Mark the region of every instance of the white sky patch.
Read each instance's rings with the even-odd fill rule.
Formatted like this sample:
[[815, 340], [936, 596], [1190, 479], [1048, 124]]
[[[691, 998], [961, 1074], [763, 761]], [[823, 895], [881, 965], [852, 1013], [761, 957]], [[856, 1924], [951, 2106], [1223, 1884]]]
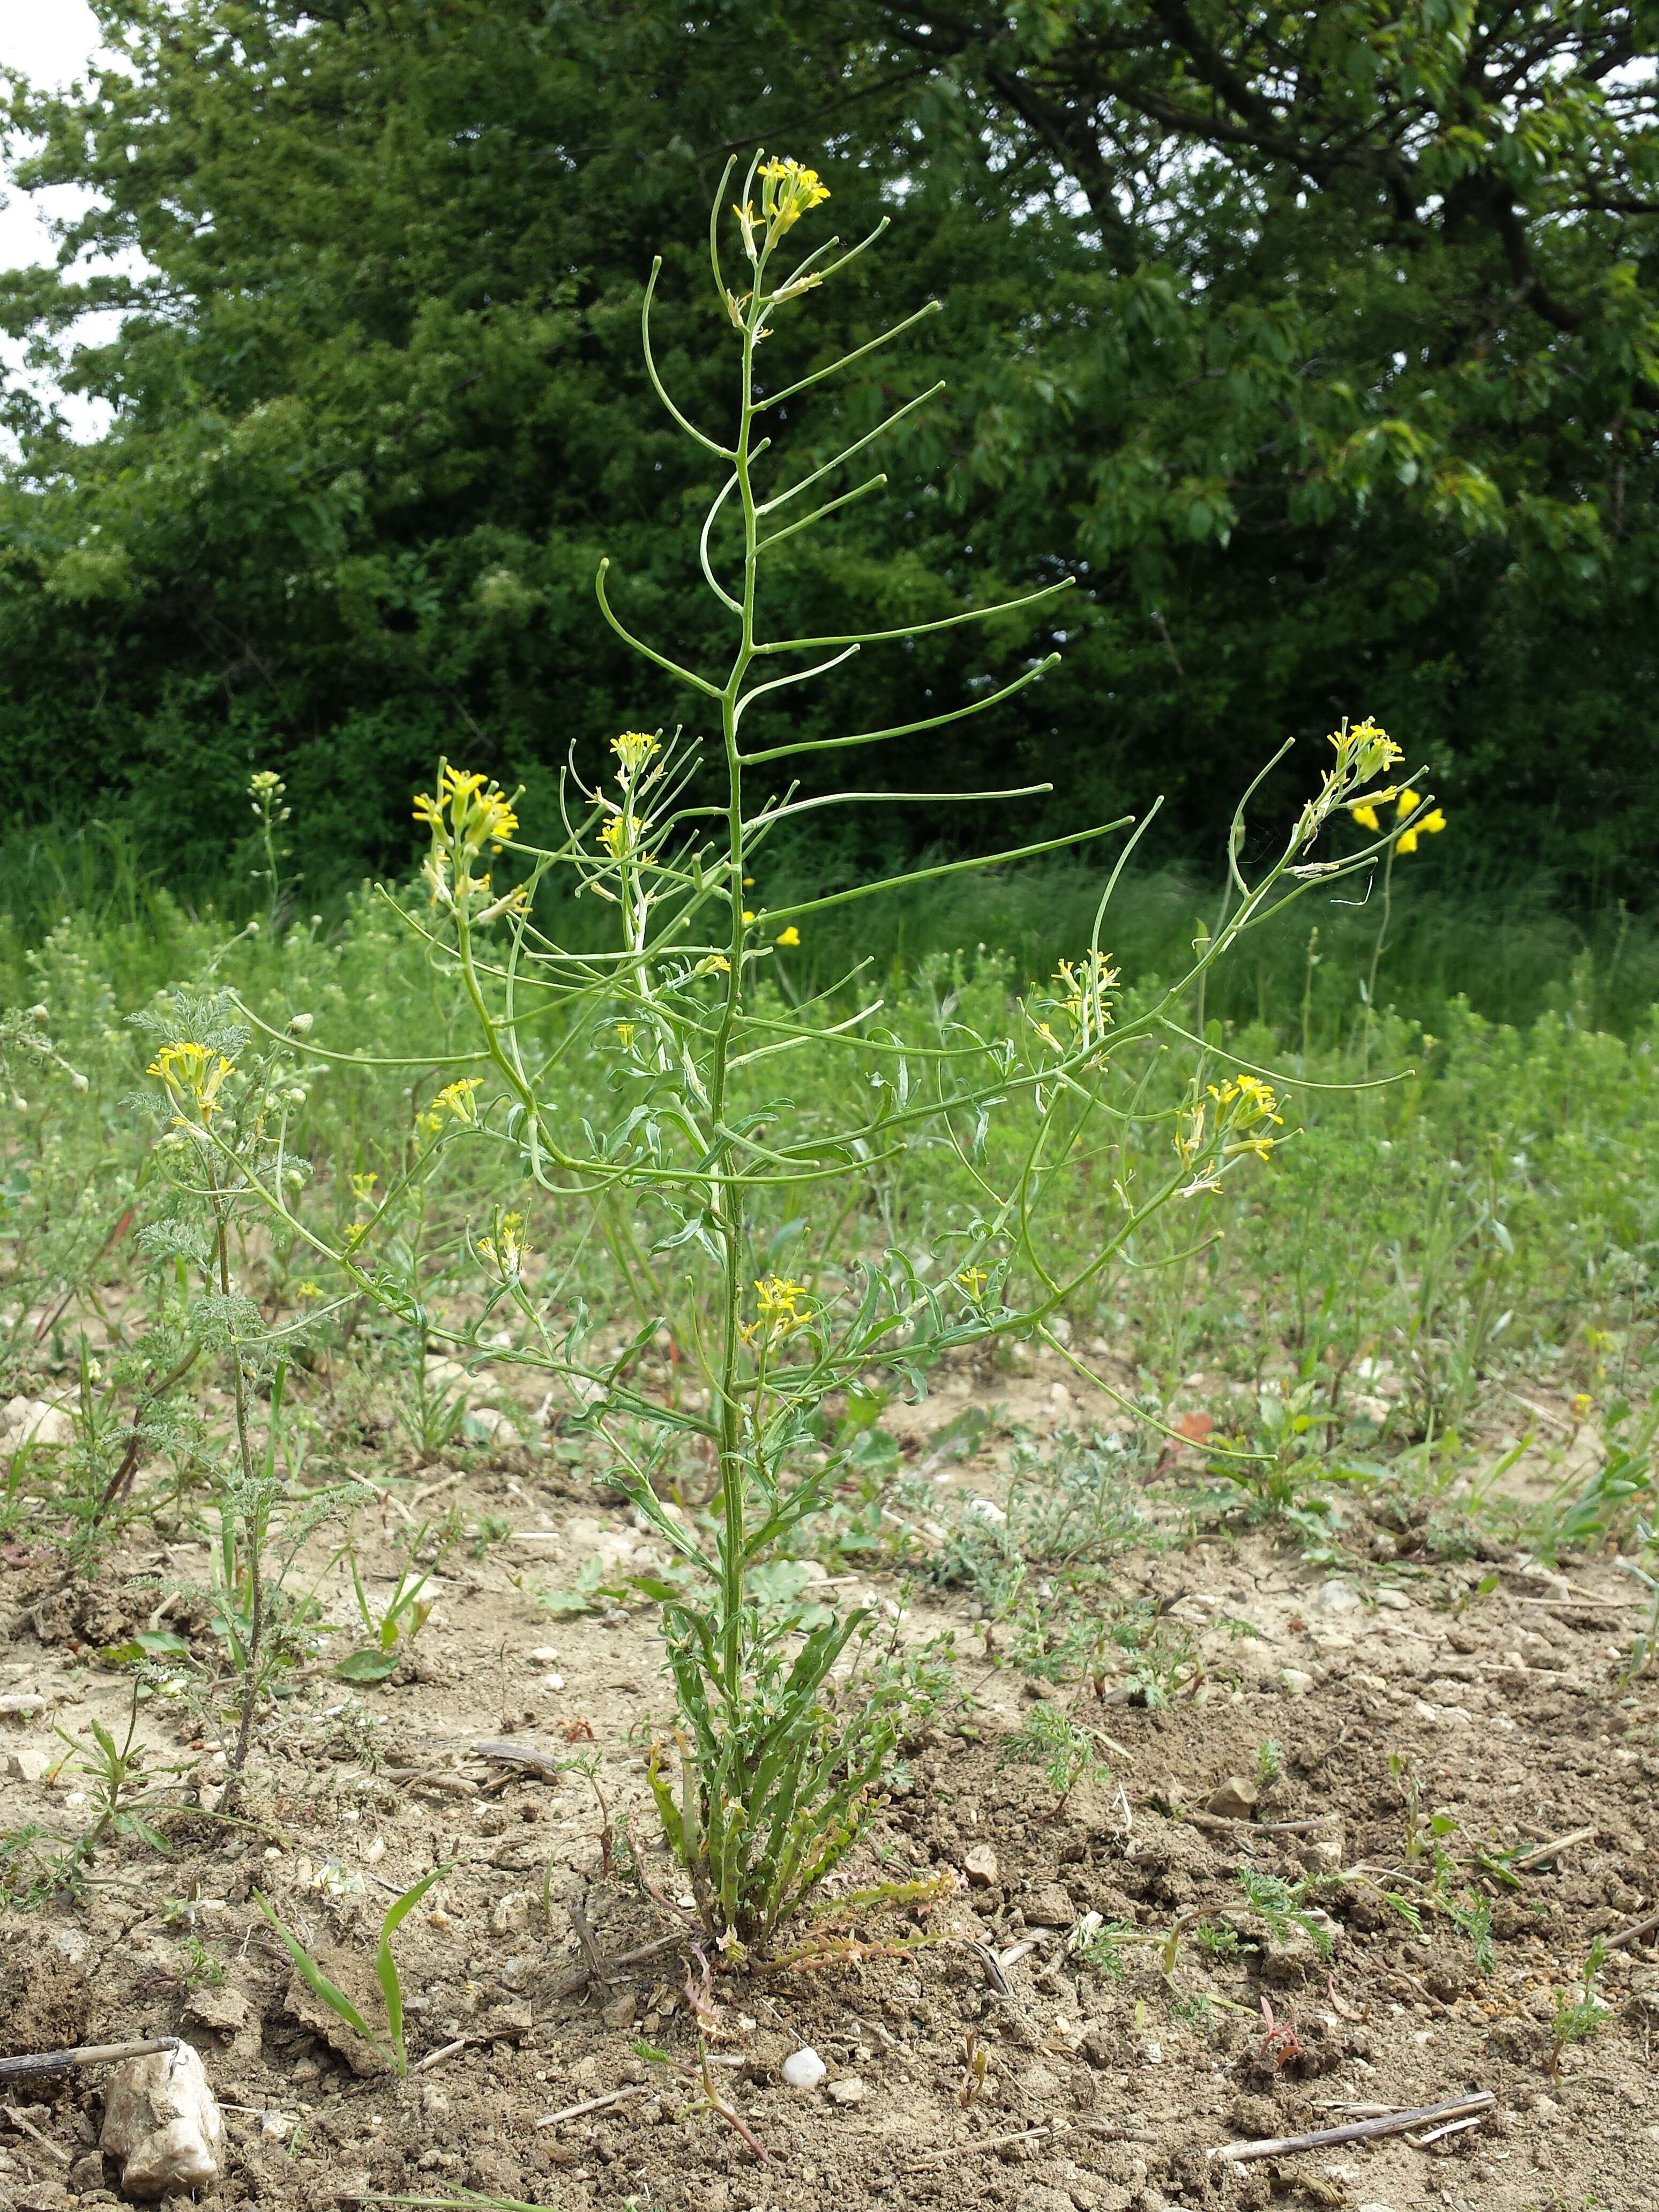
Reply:
[[[0, 65], [19, 70], [37, 88], [61, 88], [83, 75], [99, 45], [98, 23], [86, 0], [0, 0]], [[0, 269], [54, 264], [58, 249], [50, 222], [73, 221], [94, 197], [78, 187], [64, 186], [33, 194], [19, 191], [8, 176], [0, 179]], [[79, 439], [94, 439], [106, 428], [112, 411], [106, 404], [74, 395], [62, 400], [63, 410], [72, 435]], [[0, 374], [9, 385], [22, 380], [45, 400], [58, 397], [56, 379], [22, 368], [23, 347], [15, 340], [0, 338]], [[118, 328], [120, 316], [113, 312], [88, 318], [81, 333], [88, 343], [106, 343]]]

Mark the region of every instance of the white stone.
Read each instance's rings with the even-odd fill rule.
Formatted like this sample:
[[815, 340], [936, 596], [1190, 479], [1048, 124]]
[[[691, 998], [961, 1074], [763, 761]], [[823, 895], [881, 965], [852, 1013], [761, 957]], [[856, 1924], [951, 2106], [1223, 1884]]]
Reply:
[[471, 1440], [504, 1444], [517, 1442], [518, 1435], [516, 1426], [507, 1413], [489, 1407], [478, 1407], [469, 1409], [462, 1424], [464, 1434]]
[[828, 2094], [832, 2101], [840, 2106], [854, 2106], [862, 2101], [866, 2093], [865, 2082], [857, 2075], [847, 2075], [840, 2078], [829, 2084]]
[[0, 1412], [0, 1456], [14, 1454], [22, 1444], [32, 1442], [46, 1447], [71, 1443], [75, 1435], [73, 1419], [66, 1411], [45, 1401], [32, 1400], [20, 1395], [11, 1398]]
[[122, 2162], [122, 2187], [130, 2196], [150, 2202], [210, 2187], [220, 2176], [225, 2136], [224, 2122], [196, 2049], [183, 2042], [175, 2050], [127, 2061], [114, 2070], [107, 2083], [100, 2149]]
[[1357, 1608], [1360, 1602], [1359, 1595], [1351, 1584], [1340, 1579], [1330, 1579], [1322, 1586], [1319, 1595], [1319, 1603], [1327, 1611], [1345, 1611]]
[[826, 2077], [828, 2070], [826, 2064], [816, 2050], [808, 2045], [792, 2053], [783, 2061], [781, 2071], [784, 2082], [792, 2088], [809, 2091], [816, 2088]]
[[11, 1778], [31, 1783], [41, 1782], [52, 1765], [52, 1754], [40, 1748], [25, 1747], [11, 1752], [7, 1759], [7, 1771]]
[[1006, 1525], [1007, 1518], [1006, 1511], [991, 1498], [976, 1496], [967, 1501], [963, 1508], [964, 1517], [976, 1519], [993, 1526]]
[[1315, 1687], [1314, 1677], [1304, 1670], [1291, 1668], [1280, 1669], [1279, 1679], [1286, 1695], [1292, 1697], [1304, 1696]]

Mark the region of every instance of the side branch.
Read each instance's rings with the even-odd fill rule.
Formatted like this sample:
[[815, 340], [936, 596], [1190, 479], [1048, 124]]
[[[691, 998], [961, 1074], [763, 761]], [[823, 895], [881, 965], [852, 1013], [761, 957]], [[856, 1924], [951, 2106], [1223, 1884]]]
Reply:
[[1025, 607], [1073, 587], [1077, 579], [1068, 576], [1026, 595], [985, 607], [970, 609], [934, 621], [906, 625], [878, 633], [785, 640], [755, 645], [757, 655], [805, 650], [853, 642], [866, 644], [896, 641], [948, 629]]
[[601, 559], [595, 580], [596, 595], [602, 612], [609, 625], [631, 648], [672, 676], [714, 700], [719, 701], [723, 696], [719, 689], [700, 676], [684, 668], [629, 633], [609, 606], [605, 588], [605, 578], [610, 564], [608, 556]]
[[824, 752], [884, 741], [951, 724], [991, 708], [1033, 683], [1062, 658], [1055, 652], [1007, 685], [980, 701], [902, 726], [837, 738], [809, 740], [741, 756], [741, 765], [751, 766], [804, 753]]

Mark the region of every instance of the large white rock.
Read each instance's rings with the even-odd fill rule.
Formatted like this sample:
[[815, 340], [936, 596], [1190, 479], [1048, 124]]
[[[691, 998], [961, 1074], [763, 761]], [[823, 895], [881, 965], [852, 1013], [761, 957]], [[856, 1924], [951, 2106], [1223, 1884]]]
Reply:
[[100, 2149], [122, 2162], [122, 2186], [130, 2196], [150, 2202], [206, 2188], [220, 2177], [225, 2138], [223, 2118], [195, 2047], [184, 2042], [174, 2050], [126, 2061], [115, 2069], [107, 2081]]

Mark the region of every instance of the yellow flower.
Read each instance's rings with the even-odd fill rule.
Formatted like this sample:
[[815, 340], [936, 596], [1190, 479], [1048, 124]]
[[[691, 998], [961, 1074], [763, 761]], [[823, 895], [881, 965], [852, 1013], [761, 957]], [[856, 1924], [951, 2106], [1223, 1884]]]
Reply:
[[742, 921], [744, 926], [752, 926], [757, 918], [753, 911], [744, 908], [742, 913]]
[[1361, 828], [1374, 834], [1380, 830], [1380, 820], [1374, 805], [1368, 803], [1362, 803], [1352, 806], [1351, 812], [1354, 822]]
[[424, 793], [416, 795], [413, 817], [432, 829], [434, 844], [453, 856], [474, 857], [488, 845], [495, 851], [519, 827], [513, 801], [494, 781], [479, 774], [460, 772], [441, 762], [436, 797]]
[[630, 1022], [618, 1021], [614, 1025], [618, 1043], [625, 1049], [631, 1047], [635, 1032], [635, 1024]]
[[197, 1042], [183, 1042], [163, 1047], [145, 1073], [161, 1079], [176, 1107], [192, 1103], [204, 1118], [218, 1110], [217, 1095], [226, 1079], [234, 1073], [234, 1066], [222, 1055]]
[[1402, 854], [1408, 854], [1415, 851], [1420, 836], [1424, 835], [1437, 835], [1446, 827], [1446, 820], [1443, 811], [1437, 807], [1400, 834], [1396, 841], [1396, 850]]
[[713, 973], [730, 973], [731, 963], [726, 955], [716, 952], [706, 955], [693, 972], [696, 975], [704, 975]]
[[986, 1270], [975, 1266], [961, 1270], [954, 1279], [970, 1298], [977, 1300], [981, 1295], [989, 1279]]
[[831, 195], [816, 171], [787, 157], [773, 159], [762, 165], [758, 173], [763, 186], [762, 218], [781, 233], [793, 225], [800, 216], [822, 204]]
[[321, 1296], [320, 1286], [314, 1281], [308, 1279], [296, 1285], [295, 1293], [296, 1298], [304, 1301], [314, 1300]]
[[441, 1127], [444, 1115], [447, 1113], [464, 1124], [476, 1125], [477, 1121], [477, 1103], [473, 1094], [482, 1086], [482, 1079], [462, 1079], [446, 1086], [438, 1093], [421, 1118], [423, 1125], [435, 1131]]
[[1351, 764], [1355, 781], [1364, 783], [1382, 774], [1403, 757], [1401, 748], [1391, 739], [1386, 731], [1369, 716], [1352, 726], [1346, 720], [1340, 730], [1329, 733], [1328, 740], [1339, 753], [1338, 774]]
[[612, 860], [619, 860], [627, 848], [627, 823], [620, 813], [607, 817], [600, 830], [600, 842]]
[[515, 1278], [520, 1273], [527, 1249], [524, 1237], [524, 1217], [517, 1212], [498, 1216], [494, 1236], [481, 1238], [479, 1249], [483, 1255], [507, 1278]]
[[1119, 971], [1110, 965], [1110, 957], [1092, 950], [1079, 964], [1062, 958], [1053, 979], [1080, 1041], [1093, 1042], [1101, 1038], [1114, 1019], [1110, 995], [1120, 979]]
[[[1267, 1133], [1267, 1126], [1283, 1126], [1277, 1096], [1270, 1085], [1254, 1076], [1243, 1073], [1218, 1085], [1207, 1085], [1206, 1099], [1197, 1099], [1183, 1111], [1178, 1121], [1174, 1142], [1183, 1164], [1192, 1164], [1210, 1136], [1224, 1160], [1248, 1154], [1267, 1161], [1277, 1140]], [[1218, 1188], [1212, 1176], [1193, 1185], [1193, 1189]]]
[[799, 946], [801, 941], [798, 928], [789, 924], [778, 935], [775, 942], [781, 947], [790, 948]]
[[660, 738], [654, 734], [632, 731], [622, 733], [611, 741], [611, 750], [618, 760], [621, 780], [626, 785], [646, 766], [660, 749]]
[[353, 1194], [359, 1204], [368, 1204], [373, 1201], [373, 1194], [379, 1180], [377, 1173], [353, 1174], [349, 1180]]
[[1422, 795], [1412, 787], [1404, 786], [1399, 793], [1396, 809], [1397, 817], [1403, 817], [1414, 811], [1422, 802]]
[[756, 1280], [760, 1326], [772, 1337], [781, 1337], [808, 1318], [801, 1310], [800, 1302], [807, 1294], [805, 1285], [775, 1275]]
[[1571, 1402], [1575, 1415], [1582, 1420], [1591, 1412], [1595, 1401], [1589, 1394], [1578, 1393], [1574, 1395]]

